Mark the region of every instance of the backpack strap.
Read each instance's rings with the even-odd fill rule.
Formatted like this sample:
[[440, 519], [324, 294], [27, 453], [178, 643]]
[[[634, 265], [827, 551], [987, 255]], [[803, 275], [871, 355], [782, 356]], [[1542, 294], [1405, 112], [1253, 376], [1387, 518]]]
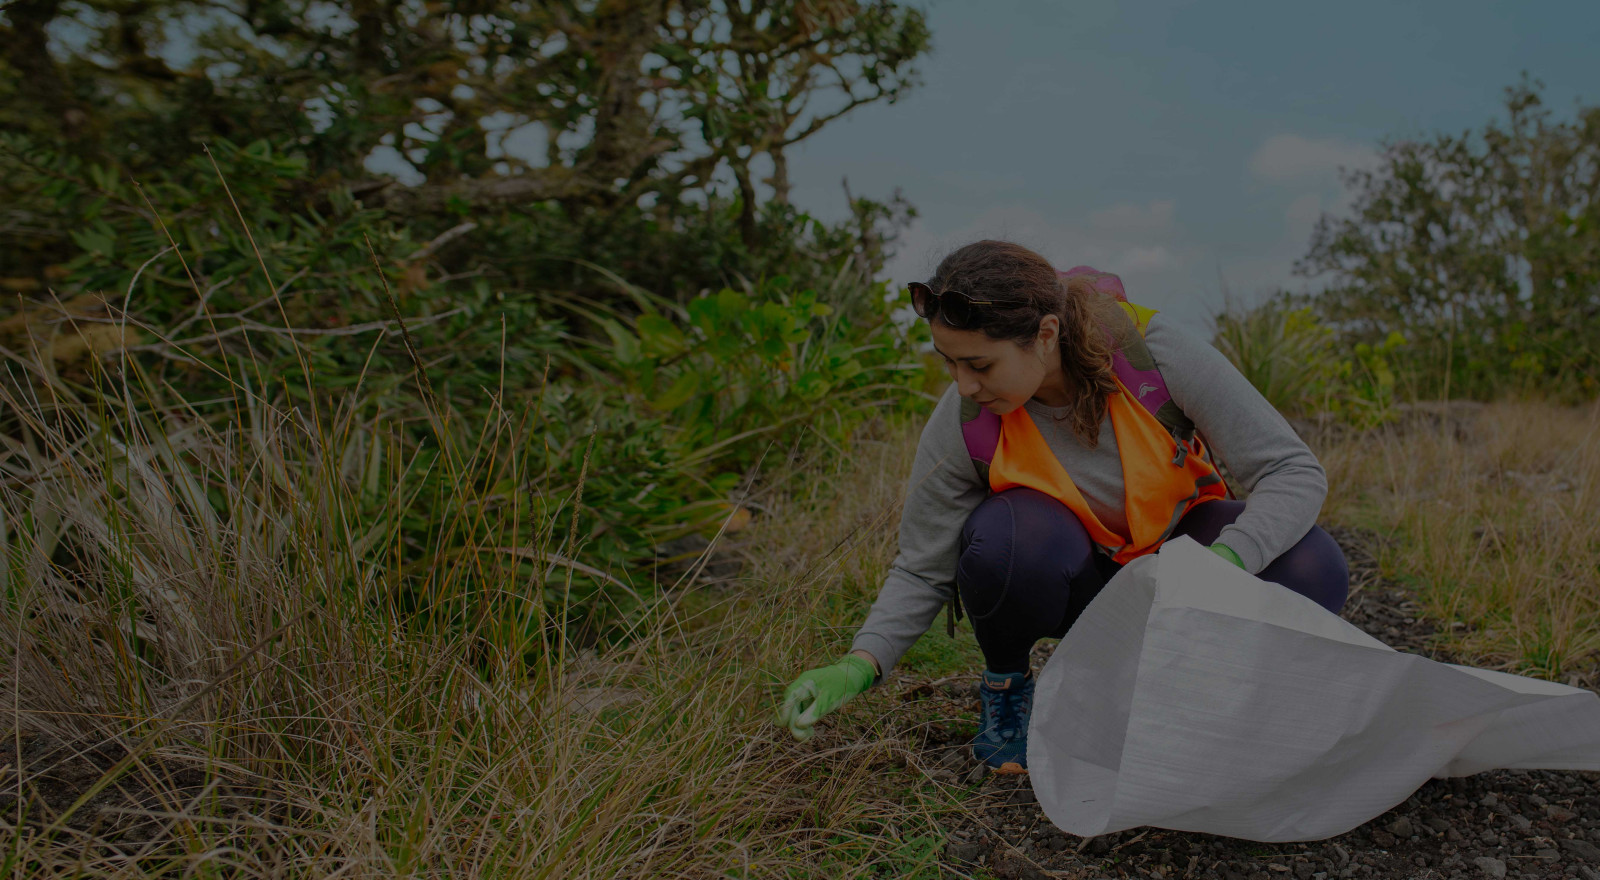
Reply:
[[1186, 444], [1194, 437], [1195, 425], [1177, 406], [1144, 339], [1144, 332], [1155, 310], [1122, 301], [1119, 313], [1113, 313], [1108, 331], [1113, 341], [1113, 370], [1142, 406], [1158, 420], [1176, 440]]
[[966, 448], [981, 481], [987, 485], [989, 478], [988, 471], [998, 445], [1001, 431], [1001, 417], [971, 399], [962, 396], [960, 406], [961, 429]]

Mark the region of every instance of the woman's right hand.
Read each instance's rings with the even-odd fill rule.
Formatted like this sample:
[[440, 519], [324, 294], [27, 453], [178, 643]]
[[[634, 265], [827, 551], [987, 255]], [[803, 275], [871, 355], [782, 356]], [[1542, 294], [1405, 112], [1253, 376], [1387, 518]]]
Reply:
[[860, 656], [850, 653], [832, 665], [803, 672], [786, 690], [777, 718], [778, 725], [787, 727], [796, 740], [805, 740], [813, 735], [816, 721], [870, 687], [876, 676], [873, 664]]

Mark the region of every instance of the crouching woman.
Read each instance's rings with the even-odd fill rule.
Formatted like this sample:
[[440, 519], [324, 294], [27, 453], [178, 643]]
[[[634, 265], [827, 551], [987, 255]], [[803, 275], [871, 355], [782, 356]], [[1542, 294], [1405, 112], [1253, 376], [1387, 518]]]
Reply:
[[[798, 738], [809, 738], [818, 719], [878, 682], [950, 602], [953, 622], [964, 606], [987, 664], [978, 686], [982, 713], [972, 745], [975, 757], [1000, 772], [1026, 772], [1027, 730], [1034, 684], [1028, 658], [1037, 640], [1062, 637], [1120, 567], [1183, 534], [1241, 568], [1303, 595], [1336, 614], [1348, 595], [1348, 569], [1337, 543], [1314, 523], [1327, 491], [1324, 469], [1283, 418], [1220, 353], [1158, 313], [1119, 301], [1088, 275], [1061, 276], [1042, 256], [1013, 243], [980, 240], [945, 257], [930, 282], [911, 284], [912, 299], [953, 379], [921, 433], [899, 527], [899, 552], [848, 654], [832, 665], [804, 672], [786, 691], [778, 720]], [[1219, 457], [1248, 491], [1247, 501], [1229, 500], [1213, 463]]]

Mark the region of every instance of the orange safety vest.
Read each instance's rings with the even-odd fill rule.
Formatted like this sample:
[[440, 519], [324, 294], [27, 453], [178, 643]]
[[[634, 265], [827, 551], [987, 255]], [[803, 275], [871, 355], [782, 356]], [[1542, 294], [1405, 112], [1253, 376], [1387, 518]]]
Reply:
[[1026, 411], [1020, 407], [1002, 416], [1000, 438], [988, 470], [991, 491], [997, 492], [1020, 486], [1036, 489], [1062, 502], [1083, 524], [1091, 539], [1120, 564], [1157, 550], [1187, 512], [1198, 504], [1225, 496], [1226, 488], [1215, 467], [1208, 461], [1203, 444], [1197, 437], [1186, 443], [1173, 437], [1157, 418], [1141, 406], [1119, 378], [1118, 393], [1108, 399], [1108, 409], [1116, 439], [1125, 485], [1125, 511], [1130, 534], [1126, 538], [1108, 528], [1096, 517]]

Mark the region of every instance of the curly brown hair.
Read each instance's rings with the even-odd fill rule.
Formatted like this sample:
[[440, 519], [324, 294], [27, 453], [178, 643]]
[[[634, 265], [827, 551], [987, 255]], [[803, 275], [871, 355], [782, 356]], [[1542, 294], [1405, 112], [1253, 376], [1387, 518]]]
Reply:
[[[1059, 352], [1069, 391], [1073, 396], [1070, 413], [1060, 420], [1070, 420], [1073, 433], [1086, 447], [1096, 447], [1110, 396], [1118, 391], [1112, 364], [1112, 341], [1105, 328], [1107, 310], [1115, 307], [1112, 300], [1095, 290], [1087, 279], [1059, 279], [1053, 266], [1036, 252], [1008, 241], [982, 240], [962, 247], [942, 259], [928, 284], [934, 293], [953, 289], [994, 304], [982, 306], [979, 321], [964, 329], [980, 331], [992, 339], [1009, 341], [1023, 348], [1032, 348], [1045, 314], [1056, 314], [1061, 323]], [[933, 318], [948, 326], [940, 312]]]

